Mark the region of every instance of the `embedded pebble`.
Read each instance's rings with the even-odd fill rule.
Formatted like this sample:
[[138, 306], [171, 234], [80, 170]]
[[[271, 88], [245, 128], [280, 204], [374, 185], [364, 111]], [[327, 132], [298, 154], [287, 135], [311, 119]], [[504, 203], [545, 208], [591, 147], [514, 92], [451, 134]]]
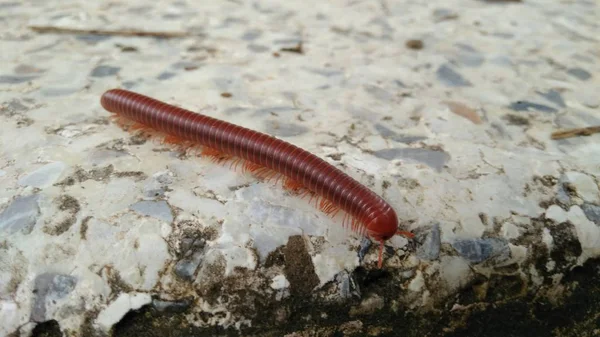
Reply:
[[106, 77], [115, 75], [120, 71], [120, 67], [105, 66], [107, 65], [102, 65], [97, 67], [91, 72], [90, 76], [95, 77]]
[[376, 151], [373, 154], [378, 157], [389, 160], [398, 159], [408, 159], [423, 163], [429, 166], [439, 172], [441, 171], [450, 158], [449, 154], [443, 151], [433, 150], [421, 148], [396, 148], [394, 149], [384, 149]]
[[567, 70], [567, 73], [571, 75], [580, 80], [585, 81], [589, 80], [592, 76], [587, 70], [578, 67], [574, 67]]
[[4, 231], [10, 234], [20, 231], [24, 234], [29, 234], [33, 229], [34, 225], [35, 225], [40, 214], [40, 210], [38, 205], [38, 201], [40, 198], [38, 194], [22, 197], [17, 197], [0, 215], [0, 231]]
[[173, 221], [173, 215], [171, 209], [166, 201], [141, 201], [134, 204], [130, 206], [131, 209], [143, 215], [153, 217], [158, 219], [169, 223]]
[[556, 90], [551, 89], [546, 92], [538, 92], [538, 94], [542, 96], [551, 102], [563, 108], [566, 107], [565, 101], [562, 97], [560, 92]]
[[153, 307], [160, 312], [180, 313], [186, 311], [192, 304], [190, 300], [171, 301], [167, 301], [156, 299], [152, 300]]
[[163, 172], [159, 172], [153, 175], [144, 186], [144, 196], [149, 199], [153, 199], [161, 197], [164, 197], [165, 193], [168, 189], [168, 185], [173, 182], [173, 174], [169, 171], [165, 171]]
[[593, 204], [586, 203], [580, 206], [587, 218], [591, 221], [600, 226], [600, 206]]
[[449, 66], [445, 64], [438, 68], [436, 73], [439, 80], [446, 85], [450, 87], [462, 87], [471, 86], [472, 84], [459, 73]]
[[361, 293], [358, 285], [354, 279], [352, 275], [345, 270], [342, 271], [335, 276], [335, 279], [338, 283], [339, 290], [339, 294], [340, 298], [344, 299], [348, 299], [354, 297], [361, 298]]
[[67, 296], [75, 287], [77, 283], [77, 279], [73, 276], [51, 273], [47, 273], [36, 276], [34, 288], [35, 298], [31, 314], [31, 319], [36, 322], [43, 322], [49, 319], [46, 314], [48, 307], [56, 305], [57, 300], [59, 300]]
[[535, 110], [543, 112], [555, 112], [559, 111], [555, 108], [545, 105], [537, 103], [521, 100], [523, 101], [520, 101], [514, 102], [509, 105], [509, 108], [516, 111], [528, 111], [532, 109]]
[[490, 238], [484, 239], [463, 239], [457, 240], [452, 243], [452, 246], [459, 254], [472, 263], [480, 263], [492, 259], [495, 261], [502, 262], [510, 257], [510, 249], [508, 245], [508, 241], [504, 239]]
[[18, 183], [23, 186], [30, 186], [38, 188], [44, 188], [49, 186], [56, 182], [61, 175], [67, 167], [65, 163], [59, 162], [54, 162], [45, 165], [39, 168], [23, 177], [19, 179]]
[[429, 233], [428, 233], [426, 238], [422, 245], [418, 248], [417, 253], [418, 257], [424, 260], [435, 260], [439, 257], [440, 251], [441, 241], [440, 228], [439, 223], [435, 223]]

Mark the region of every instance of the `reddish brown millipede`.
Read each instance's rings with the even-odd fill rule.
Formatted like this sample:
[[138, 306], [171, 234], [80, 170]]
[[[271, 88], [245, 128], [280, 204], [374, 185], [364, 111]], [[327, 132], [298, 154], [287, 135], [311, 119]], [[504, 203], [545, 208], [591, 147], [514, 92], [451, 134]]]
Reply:
[[203, 146], [203, 154], [210, 156], [219, 161], [231, 159], [236, 165], [242, 163], [244, 170], [249, 171], [262, 178], [269, 179], [283, 177], [285, 188], [296, 191], [301, 190], [312, 197], [316, 197], [318, 207], [327, 214], [334, 215], [340, 210], [345, 211], [343, 225], [362, 235], [366, 234], [380, 242], [378, 267], [381, 267], [384, 242], [397, 234], [413, 237], [411, 233], [398, 230], [398, 219], [395, 211], [383, 198], [324, 160], [296, 146], [271, 136], [217, 119], [182, 109], [136, 93], [119, 89], [113, 89], [104, 93], [101, 98], [101, 104], [108, 111], [116, 113], [118, 117], [135, 123], [134, 128], [161, 132], [165, 142], [181, 145], [194, 144]]

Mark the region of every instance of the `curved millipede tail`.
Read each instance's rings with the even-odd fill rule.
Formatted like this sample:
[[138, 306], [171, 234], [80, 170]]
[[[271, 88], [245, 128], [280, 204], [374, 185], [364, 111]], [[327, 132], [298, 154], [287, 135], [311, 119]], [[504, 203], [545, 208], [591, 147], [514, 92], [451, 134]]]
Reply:
[[[284, 141], [268, 135], [204, 115], [196, 113], [129, 91], [118, 89], [113, 89], [104, 93], [101, 98], [101, 105], [107, 110], [116, 114], [118, 123], [134, 130], [140, 130], [160, 135], [164, 142], [179, 145], [184, 147], [201, 146], [203, 154], [218, 162], [232, 161], [234, 166], [242, 165], [244, 171], [250, 172], [263, 179], [283, 179], [283, 185], [286, 189], [304, 196], [309, 196], [322, 211], [334, 217], [341, 209], [345, 213], [343, 225], [362, 235], [368, 235], [380, 243], [378, 267], [382, 265], [383, 243], [398, 233], [398, 220], [395, 211], [385, 200], [340, 170], [315, 155]], [[399, 232], [400, 235], [412, 238], [412, 233]]]

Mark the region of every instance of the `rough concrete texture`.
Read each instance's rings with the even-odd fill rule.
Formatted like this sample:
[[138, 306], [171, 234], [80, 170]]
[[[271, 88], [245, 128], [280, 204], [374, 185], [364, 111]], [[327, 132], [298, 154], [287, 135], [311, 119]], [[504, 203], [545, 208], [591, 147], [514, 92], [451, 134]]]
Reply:
[[[40, 2], [0, 1], [0, 194], [0, 336], [188, 336], [192, 335], [329, 336], [599, 336], [600, 174], [600, 134], [552, 141], [549, 134], [558, 129], [600, 125], [600, 49], [597, 1], [422, 1], [185, 1], [48, 1]], [[115, 87], [125, 88], [202, 113], [275, 135], [315, 153], [376, 191], [394, 206], [404, 227], [417, 234], [414, 242], [398, 236], [388, 242], [383, 269], [376, 269], [377, 247], [370, 247], [360, 262], [361, 238], [283, 189], [117, 127], [98, 103], [101, 93]], [[125, 36], [122, 31], [152, 32], [163, 36]]]

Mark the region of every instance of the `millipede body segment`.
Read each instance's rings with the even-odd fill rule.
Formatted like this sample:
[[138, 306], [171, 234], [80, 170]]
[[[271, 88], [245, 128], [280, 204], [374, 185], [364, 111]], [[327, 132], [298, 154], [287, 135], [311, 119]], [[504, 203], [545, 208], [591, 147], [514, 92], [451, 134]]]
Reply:
[[119, 89], [113, 89], [104, 93], [101, 98], [101, 104], [107, 110], [128, 121], [135, 123], [134, 127], [162, 134], [166, 142], [182, 145], [193, 144], [203, 146], [203, 153], [222, 159], [243, 160], [245, 169], [264, 177], [283, 176], [285, 180], [284, 186], [292, 189], [301, 188], [320, 199], [319, 208], [329, 214], [335, 214], [339, 210], [346, 211], [343, 223], [362, 235], [366, 234], [381, 243], [379, 254], [379, 267], [381, 267], [383, 243], [397, 233], [411, 237], [410, 233], [398, 231], [398, 219], [395, 211], [385, 200], [360, 183], [319, 157], [289, 143], [271, 136], [217, 119], [180, 108], [137, 93]]

